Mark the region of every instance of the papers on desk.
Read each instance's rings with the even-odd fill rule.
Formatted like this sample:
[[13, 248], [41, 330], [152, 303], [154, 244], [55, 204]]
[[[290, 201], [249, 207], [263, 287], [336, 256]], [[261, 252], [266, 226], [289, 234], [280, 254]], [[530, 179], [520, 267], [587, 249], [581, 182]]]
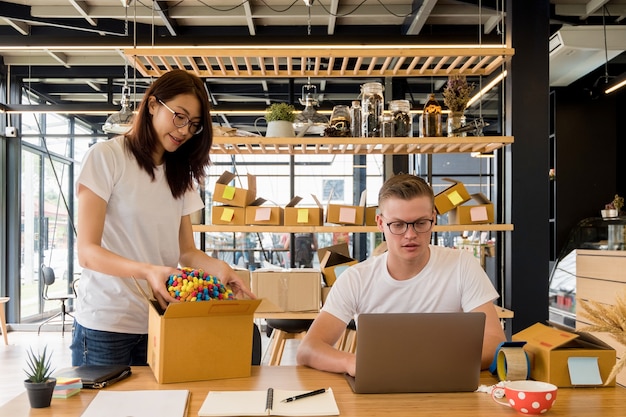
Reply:
[[287, 398], [306, 393], [309, 391], [298, 391], [273, 389], [273, 399], [272, 406], [267, 407], [268, 391], [210, 391], [200, 409], [198, 415], [202, 417], [221, 416], [263, 416], [267, 415], [282, 416], [313, 416], [340, 415], [333, 393], [332, 389], [328, 388], [323, 394], [316, 395], [285, 403], [281, 401]]
[[136, 391], [100, 391], [92, 401], [84, 412], [80, 417], [110, 417], [114, 416], [135, 417], [182, 417], [186, 416], [187, 406], [189, 398], [189, 390], [138, 390]]

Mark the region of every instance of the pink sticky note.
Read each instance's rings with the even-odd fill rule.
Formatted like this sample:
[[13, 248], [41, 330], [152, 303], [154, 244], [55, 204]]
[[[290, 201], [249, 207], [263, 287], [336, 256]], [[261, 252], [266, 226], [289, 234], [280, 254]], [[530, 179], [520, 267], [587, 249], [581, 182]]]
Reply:
[[470, 210], [470, 218], [472, 222], [484, 221], [488, 221], [487, 207], [483, 206], [478, 206], [476, 207], [472, 207]]
[[271, 216], [271, 208], [267, 207], [260, 207], [256, 209], [255, 214], [255, 221], [269, 221]]
[[341, 207], [339, 211], [339, 221], [343, 223], [355, 223], [356, 221], [356, 209], [352, 207]]

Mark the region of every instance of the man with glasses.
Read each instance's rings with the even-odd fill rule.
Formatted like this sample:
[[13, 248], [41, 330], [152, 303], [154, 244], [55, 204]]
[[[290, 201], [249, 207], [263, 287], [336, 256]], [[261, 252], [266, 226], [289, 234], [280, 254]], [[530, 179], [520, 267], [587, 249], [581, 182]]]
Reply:
[[478, 262], [469, 252], [431, 245], [431, 229], [436, 220], [433, 189], [421, 178], [413, 175], [399, 174], [386, 181], [379, 191], [377, 222], [378, 229], [384, 234], [388, 249], [386, 253], [366, 260], [347, 269], [334, 284], [322, 310], [312, 325], [298, 348], [297, 359], [299, 364], [331, 372], [355, 374], [356, 359], [354, 354], [337, 350], [334, 346], [351, 319], [356, 319], [358, 328], [358, 314], [365, 313], [473, 312], [483, 312], [486, 316], [482, 358], [482, 369], [489, 368], [498, 345], [506, 339], [493, 304], [498, 294]]

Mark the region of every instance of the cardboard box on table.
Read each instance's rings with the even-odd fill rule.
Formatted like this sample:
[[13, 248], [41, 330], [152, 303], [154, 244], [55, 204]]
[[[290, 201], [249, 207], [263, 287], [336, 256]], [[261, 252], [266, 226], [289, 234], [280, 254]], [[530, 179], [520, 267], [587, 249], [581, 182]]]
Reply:
[[247, 189], [234, 187], [228, 184], [237, 176], [235, 174], [227, 171], [225, 171], [218, 179], [214, 188], [213, 201], [236, 207], [244, 207], [252, 203], [256, 198], [256, 180], [255, 175], [247, 174]]
[[170, 383], [244, 377], [251, 375], [252, 337], [254, 313], [262, 300], [211, 300], [196, 302], [185, 302], [169, 304], [165, 311], [161, 310], [156, 301], [150, 301], [148, 339], [148, 362], [158, 383]]
[[472, 198], [467, 191], [463, 183], [449, 178], [443, 178], [443, 180], [453, 183], [452, 185], [439, 193], [435, 195], [435, 206], [438, 214], [443, 214], [468, 201]]
[[321, 226], [324, 222], [324, 218], [323, 207], [315, 195], [312, 195], [317, 207], [296, 207], [298, 203], [303, 199], [298, 196], [294, 197], [284, 209], [284, 226]]
[[[616, 353], [614, 349], [591, 335], [583, 332], [571, 332], [537, 323], [511, 336], [513, 341], [526, 341], [524, 348], [528, 355], [531, 363], [530, 375], [532, 379], [551, 383], [559, 387], [588, 386], [603, 386], [616, 362]], [[614, 379], [608, 386], [615, 386]]]
[[321, 302], [321, 274], [319, 270], [310, 268], [301, 268], [299, 269], [257, 269], [251, 273], [252, 291], [262, 302], [257, 311], [262, 312], [312, 312], [319, 311]]
[[266, 206], [262, 205], [267, 201], [262, 198], [258, 198], [245, 208], [245, 221], [246, 225], [283, 225], [284, 210], [282, 207], [276, 206]]
[[216, 205], [212, 207], [211, 216], [211, 223], [214, 225], [245, 225], [245, 208], [241, 207], [230, 206], [224, 205]]
[[449, 212], [448, 217], [448, 223], [461, 225], [468, 224], [485, 224], [494, 222], [494, 205], [483, 193], [471, 194], [471, 200], [464, 204], [456, 207]]
[[354, 225], [364, 225], [365, 215], [366, 191], [365, 189], [361, 195], [359, 205], [356, 206], [352, 205], [346, 205], [332, 204], [328, 203], [327, 207], [326, 222], [335, 224]]
[[358, 263], [358, 260], [352, 258], [349, 254], [348, 246], [345, 242], [341, 244], [335, 245], [328, 247], [318, 249], [318, 257], [320, 260], [320, 267], [324, 281], [328, 287], [332, 286], [343, 271], [350, 266]]

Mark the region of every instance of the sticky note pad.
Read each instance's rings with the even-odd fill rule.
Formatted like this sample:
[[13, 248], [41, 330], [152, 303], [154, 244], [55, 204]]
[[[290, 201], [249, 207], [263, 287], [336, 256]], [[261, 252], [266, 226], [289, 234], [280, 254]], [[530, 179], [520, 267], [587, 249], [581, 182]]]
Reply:
[[471, 221], [475, 222], [482, 221], [488, 221], [487, 207], [483, 206], [479, 206], [477, 207], [472, 207], [470, 210], [470, 217]]
[[304, 208], [302, 209], [298, 209], [297, 212], [297, 223], [307, 223], [308, 221], [308, 209]]
[[256, 209], [255, 214], [255, 221], [269, 221], [271, 216], [271, 208], [267, 207], [260, 207]]
[[354, 208], [342, 207], [339, 211], [339, 220], [340, 222], [349, 223], [355, 223], [356, 221], [356, 209]]
[[224, 209], [220, 218], [221, 221], [227, 222], [231, 222], [234, 216], [234, 210], [230, 208], [224, 208]]
[[602, 383], [598, 361], [598, 357], [568, 357], [568, 367], [572, 386], [573, 385], [601, 385]]
[[463, 199], [459, 193], [457, 192], [459, 191], [454, 191], [450, 193], [447, 196], [451, 203], [456, 206], [461, 204], [463, 203]]
[[231, 200], [233, 199], [235, 194], [236, 188], [232, 186], [225, 186], [222, 194], [222, 198], [229, 200]]

